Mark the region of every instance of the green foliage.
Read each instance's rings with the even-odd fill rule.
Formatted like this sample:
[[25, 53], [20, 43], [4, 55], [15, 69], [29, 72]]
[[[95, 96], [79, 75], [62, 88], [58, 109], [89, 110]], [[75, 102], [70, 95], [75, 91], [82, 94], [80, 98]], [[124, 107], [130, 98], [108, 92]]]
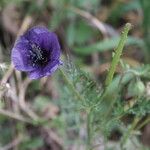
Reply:
[[[0, 9], [1, 9], [5, 6], [9, 4], [10, 2], [9, 0], [1, 0], [0, 3]], [[20, 0], [11, 0], [11, 4], [12, 3], [19, 4], [20, 2]]]
[[111, 10], [110, 15], [108, 19], [112, 24], [114, 24], [118, 23], [118, 20], [125, 14], [130, 11], [136, 11], [140, 9], [141, 7], [139, 1], [140, 0], [131, 0], [129, 3], [118, 1], [117, 0], [114, 6]]
[[148, 33], [144, 33], [148, 35], [150, 31], [149, 27], [150, 29], [150, 25], [149, 14], [148, 15], [149, 10], [150, 2], [145, 0], [140, 0], [140, 3], [143, 10], [144, 16], [143, 24], [145, 31], [146, 32]]
[[1, 125], [0, 130], [1, 134], [0, 139], [0, 146], [3, 146], [13, 139], [13, 135], [14, 133], [13, 129], [9, 126], [9, 127], [5, 125], [8, 123], [3, 121], [5, 120], [1, 121]]
[[149, 58], [150, 49], [149, 51], [150, 47], [150, 42], [149, 44], [150, 38], [150, 22], [149, 15], [150, 1], [142, 0], [140, 0], [140, 2], [142, 9], [144, 18], [143, 23], [144, 36], [144, 40], [146, 45], [146, 49], [148, 53], [146, 54], [148, 55], [147, 57], [148, 61], [147, 59], [148, 63], [149, 61], [150, 56]]
[[[149, 76], [150, 69], [149, 65], [145, 65], [135, 68], [131, 68], [127, 65], [125, 65], [124, 72], [122, 76], [116, 76], [105, 91], [103, 93], [103, 89], [99, 88], [93, 79], [82, 71], [71, 66], [70, 64], [71, 68], [64, 69], [66, 75], [64, 79], [69, 86], [73, 88], [68, 88], [69, 92], [68, 92], [66, 87], [65, 95], [67, 96], [66, 100], [71, 98], [70, 105], [78, 106], [74, 110], [73, 106], [70, 111], [75, 111], [84, 112], [88, 116], [90, 112], [90, 121], [86, 124], [90, 123], [91, 128], [89, 133], [91, 134], [91, 138], [96, 137], [98, 134], [103, 133], [103, 136], [107, 139], [111, 134], [113, 130], [120, 130], [122, 134], [126, 137], [130, 135], [133, 128], [128, 128], [126, 134], [126, 130], [122, 130], [122, 127], [125, 126], [123, 121], [121, 119], [126, 116], [130, 114], [137, 116], [143, 117], [150, 114], [149, 107], [150, 102], [147, 96], [145, 96], [145, 87], [143, 81], [149, 80]], [[124, 96], [125, 94], [129, 94], [133, 98], [131, 100], [132, 106], [127, 102]], [[124, 91], [127, 85], [129, 91]], [[134, 127], [136, 122], [130, 125]], [[81, 117], [78, 123], [81, 122]], [[72, 96], [70, 95], [72, 90]], [[80, 96], [79, 98], [78, 93]], [[77, 108], [82, 108], [80, 109]]]
[[43, 138], [37, 137], [31, 139], [30, 138], [25, 140], [20, 146], [20, 150], [28, 150], [41, 148], [44, 144], [43, 140], [41, 139]]
[[150, 106], [150, 99], [149, 99], [142, 97], [144, 98], [138, 99], [138, 100], [134, 106], [132, 107], [134, 108], [129, 109], [129, 114], [133, 114], [139, 116], [145, 116], [149, 114], [150, 114], [150, 108], [149, 110]]
[[[16, 147], [21, 150], [40, 149], [45, 148], [45, 140], [42, 133], [38, 133], [45, 127], [53, 130], [63, 141], [63, 148], [67, 149], [73, 145], [82, 146], [88, 145], [89, 149], [88, 137], [92, 142], [101, 137], [104, 138], [104, 143], [101, 144], [108, 146], [108, 149], [121, 149], [120, 145], [122, 137], [127, 137], [127, 141], [123, 143], [124, 147], [127, 149], [135, 149], [146, 150], [139, 141], [139, 137], [136, 130], [141, 128], [140, 123], [148, 123], [147, 119], [150, 115], [150, 99], [146, 92], [146, 86], [150, 79], [150, 64], [144, 64], [136, 67], [132, 67], [121, 60], [121, 70], [114, 75], [112, 81], [106, 90], [104, 88], [104, 83], [103, 78], [105, 78], [104, 74], [94, 74], [93, 64], [87, 65], [83, 59], [83, 58], [88, 62], [96, 51], [97, 55], [100, 55], [100, 62], [106, 62], [109, 51], [117, 47], [120, 37], [111, 36], [107, 39], [102, 39], [102, 36], [97, 29], [92, 26], [90, 21], [88, 22], [82, 19], [82, 17], [77, 13], [72, 10], [72, 7], [78, 8], [95, 16], [99, 17], [99, 9], [101, 12], [101, 1], [97, 0], [44, 0], [42, 4], [37, 3], [37, 1], [29, 1], [23, 0], [22, 1], [14, 0], [10, 1], [16, 5], [21, 4], [24, 14], [28, 14], [32, 16], [34, 22], [38, 23], [38, 18], [43, 19], [41, 14], [49, 14], [50, 20], [46, 18], [51, 30], [56, 30], [60, 37], [62, 35], [64, 39], [66, 46], [70, 48], [73, 56], [65, 63], [62, 68], [64, 74], [63, 76], [61, 71], [51, 80], [54, 80], [58, 97], [53, 100], [49, 94], [41, 93], [41, 83], [44, 81], [33, 81], [28, 87], [26, 93], [26, 100], [33, 111], [40, 118], [36, 121], [31, 119], [26, 112], [15, 107], [16, 102], [10, 102], [12, 89], [9, 92], [6, 102], [0, 101], [0, 109], [8, 109], [12, 114], [8, 116], [0, 115], [0, 148], [12, 142], [18, 134], [23, 135], [23, 140]], [[128, 49], [129, 48], [139, 54], [143, 53], [144, 59], [149, 56], [149, 29], [150, 25], [149, 14], [149, 0], [132, 0], [127, 2], [113, 1], [111, 6], [107, 6], [109, 11], [106, 19], [104, 13], [104, 20], [113, 27], [116, 32], [120, 31], [120, 26], [118, 29], [119, 19], [124, 17], [128, 12], [133, 11], [142, 12], [144, 17], [142, 24], [138, 24], [136, 28], [141, 25], [140, 29], [145, 32], [142, 38], [134, 36], [132, 33], [127, 39], [125, 51], [126, 54], [130, 53]], [[56, 104], [58, 106], [59, 110], [55, 117], [45, 120], [45, 116], [43, 114], [43, 110], [52, 103]], [[121, 138], [116, 141], [114, 146], [109, 146], [110, 138], [115, 130], [121, 134]], [[22, 122], [14, 119], [13, 115], [15, 113], [21, 115], [21, 117], [29, 118], [30, 123]], [[19, 81], [16, 75], [9, 78], [12, 85], [18, 89], [17, 85]], [[0, 0], [0, 11], [11, 2], [7, 0]], [[2, 78], [7, 70], [7, 66], [0, 66], [0, 76]], [[80, 66], [72, 65], [72, 57], [78, 63], [80, 59]], [[139, 119], [137, 124], [133, 124], [135, 117]], [[138, 149], [132, 142], [133, 140], [138, 145]], [[99, 71], [99, 67], [101, 63], [96, 66], [97, 71]], [[88, 68], [91, 72], [86, 74]], [[106, 3], [106, 5], [110, 2], [102, 1]], [[91, 142], [93, 147], [96, 145]], [[137, 125], [135, 129], [133, 125]], [[73, 54], [76, 53], [79, 57]], [[25, 76], [23, 73], [23, 79]]]
[[37, 96], [34, 100], [33, 108], [34, 106], [36, 110], [39, 111], [39, 112], [43, 110], [43, 108], [45, 108], [49, 103], [50, 99], [48, 97], [44, 96]]
[[76, 45], [80, 45], [84, 44], [90, 40], [92, 36], [93, 37], [95, 35], [96, 35], [94, 31], [95, 30], [91, 30], [91, 27], [84, 22], [82, 21], [75, 21], [71, 23], [70, 23], [66, 30], [68, 31], [66, 31], [67, 35], [67, 41], [70, 47], [71, 46], [72, 46], [76, 44]]
[[[114, 37], [112, 38], [103, 40], [103, 41], [96, 43], [93, 44], [88, 46], [76, 47], [74, 49], [75, 52], [83, 55], [87, 55], [95, 52], [103, 52], [114, 49], [119, 41], [120, 37]], [[143, 40], [131, 37], [128, 37], [126, 44], [126, 46], [133, 45], [135, 45], [142, 48], [144, 47], [144, 43]]]

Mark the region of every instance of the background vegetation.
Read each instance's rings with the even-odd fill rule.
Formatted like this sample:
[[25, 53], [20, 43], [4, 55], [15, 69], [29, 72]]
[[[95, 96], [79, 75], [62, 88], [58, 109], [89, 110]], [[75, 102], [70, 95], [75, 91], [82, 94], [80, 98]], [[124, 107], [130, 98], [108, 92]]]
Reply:
[[[150, 0], [10, 0], [0, 0], [0, 76], [1, 80], [0, 91], [0, 150], [62, 150], [91, 150], [119, 150], [123, 149], [132, 150], [146, 150], [150, 149], [150, 56], [150, 21], [149, 16]], [[23, 73], [14, 70], [12, 66], [10, 57], [12, 48], [17, 36], [23, 33], [28, 28], [42, 24], [58, 35], [61, 44], [63, 65], [53, 76], [32, 81]], [[128, 21], [133, 25], [130, 31], [112, 81], [106, 89], [105, 82], [109, 67], [112, 63], [112, 58], [116, 53], [114, 50], [117, 46], [121, 37], [121, 32], [124, 26]]]

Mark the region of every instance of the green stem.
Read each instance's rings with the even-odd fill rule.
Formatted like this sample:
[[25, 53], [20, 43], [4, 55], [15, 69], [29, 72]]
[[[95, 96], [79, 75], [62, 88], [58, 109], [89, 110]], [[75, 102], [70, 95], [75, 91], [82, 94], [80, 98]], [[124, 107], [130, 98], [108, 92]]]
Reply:
[[[92, 130], [91, 124], [92, 120], [91, 122], [92, 118], [92, 114], [91, 111], [92, 113], [91, 109], [92, 108], [90, 108], [87, 114], [87, 132], [88, 136], [86, 137], [88, 137], [87, 142], [88, 144], [87, 145], [89, 150], [91, 149], [91, 135], [92, 137], [91, 133], [92, 135], [91, 128]], [[59, 69], [61, 73], [64, 78], [64, 79], [70, 88], [74, 93], [78, 99], [84, 102], [85, 100], [84, 99], [80, 94], [75, 88], [71, 81], [70, 81], [62, 69]]]
[[121, 35], [121, 38], [117, 47], [115, 51], [115, 53], [113, 57], [113, 58], [108, 74], [106, 78], [105, 84], [105, 88], [106, 86], [107, 88], [112, 81], [116, 68], [121, 56], [123, 48], [127, 39], [127, 37], [128, 33], [131, 28], [131, 24], [129, 23], [127, 23], [124, 28]]
[[84, 102], [84, 99], [80, 94], [75, 88], [71, 81], [70, 81], [62, 69], [59, 69], [61, 73], [64, 78], [64, 79], [70, 88], [78, 99], [79, 100], [80, 100]]
[[92, 134], [91, 129], [92, 129], [91, 126], [91, 116], [92, 118], [91, 114], [91, 110], [90, 110], [87, 115], [87, 145], [89, 150], [91, 149], [91, 132]]
[[146, 120], [139, 125], [136, 129], [139, 130], [144, 126], [150, 122], [150, 115]]
[[121, 142], [122, 147], [124, 143], [125, 144], [127, 140], [130, 136], [137, 125], [137, 124], [140, 120], [140, 118], [139, 117], [135, 117], [134, 121], [132, 122], [131, 126], [128, 130], [123, 137], [122, 141]]
[[112, 111], [114, 103], [115, 103], [116, 99], [117, 98], [113, 98], [113, 99], [110, 103], [109, 108], [108, 106], [107, 111], [105, 115], [104, 114], [104, 119], [108, 119], [108, 118]]

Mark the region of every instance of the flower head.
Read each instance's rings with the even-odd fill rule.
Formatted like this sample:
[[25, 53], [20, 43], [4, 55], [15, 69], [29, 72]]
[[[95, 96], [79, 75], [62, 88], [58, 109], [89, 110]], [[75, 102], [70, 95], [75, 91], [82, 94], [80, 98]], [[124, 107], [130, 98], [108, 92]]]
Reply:
[[56, 34], [52, 32], [50, 32], [44, 27], [34, 27], [29, 30], [23, 35], [19, 37], [14, 46], [12, 50], [11, 58], [15, 68], [18, 70], [27, 72], [28, 73], [30, 78], [33, 79], [37, 79], [46, 76], [50, 75], [58, 68], [61, 63], [60, 58], [60, 47]]

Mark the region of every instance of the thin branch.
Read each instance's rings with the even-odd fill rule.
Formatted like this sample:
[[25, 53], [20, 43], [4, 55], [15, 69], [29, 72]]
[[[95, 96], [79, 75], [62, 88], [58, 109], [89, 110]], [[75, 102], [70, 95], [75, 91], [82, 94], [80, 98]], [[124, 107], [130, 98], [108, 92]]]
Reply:
[[22, 110], [31, 118], [36, 121], [40, 118], [29, 108], [30, 107], [26, 104], [25, 100], [25, 96], [26, 90], [28, 86], [31, 82], [32, 81], [28, 78], [27, 78], [22, 82], [24, 83], [20, 84], [19, 90], [20, 88], [19, 93], [19, 97], [18, 95], [19, 99], [18, 97], [19, 101], [19, 104]]
[[103, 37], [104, 38], [108, 38], [108, 36], [119, 36], [119, 34], [114, 28], [107, 24], [101, 21], [97, 18], [88, 12], [84, 10], [82, 10], [73, 6], [69, 6], [71, 5], [68, 6], [66, 7], [75, 13], [81, 16], [87, 20], [88, 20], [89, 24], [90, 23], [95, 27], [102, 33]]
[[150, 123], [150, 116], [142, 122], [136, 129], [137, 130], [139, 130], [147, 124]]
[[108, 34], [107, 29], [105, 27], [104, 23], [99, 20], [94, 16], [90, 14], [90, 13], [75, 7], [71, 6], [69, 6], [69, 9], [78, 14], [85, 18], [100, 30], [104, 37], [107, 38]]
[[8, 83], [7, 82], [14, 70], [13, 65], [11, 64], [8, 69], [6, 73], [3, 77], [1, 81], [1, 85]]
[[[16, 41], [18, 37], [25, 32], [32, 22], [32, 18], [30, 16], [26, 16], [25, 19], [24, 19], [20, 29], [17, 35]], [[14, 68], [12, 64], [9, 66], [9, 67], [8, 71], [6, 73], [3, 77], [1, 81], [1, 84], [6, 84], [8, 80], [12, 74], [14, 70]]]
[[32, 121], [28, 119], [23, 117], [23, 116], [17, 114], [6, 110], [0, 109], [0, 114], [17, 120], [24, 122], [33, 124], [32, 123]]

